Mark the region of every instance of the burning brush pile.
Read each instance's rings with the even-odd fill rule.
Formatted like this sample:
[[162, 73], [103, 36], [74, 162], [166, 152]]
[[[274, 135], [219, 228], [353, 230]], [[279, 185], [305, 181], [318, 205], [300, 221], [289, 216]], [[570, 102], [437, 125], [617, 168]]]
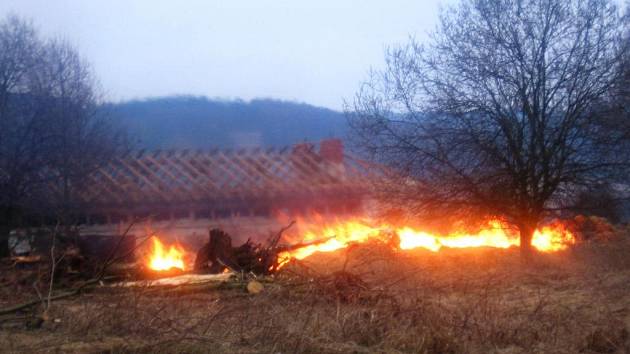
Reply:
[[184, 247], [177, 243], [167, 246], [157, 237], [152, 237], [152, 246], [147, 258], [146, 265], [147, 269], [155, 274], [180, 274], [186, 272], [201, 274], [217, 274], [230, 272], [235, 273], [259, 275], [268, 275], [278, 270], [286, 261], [286, 255], [301, 249], [311, 247], [325, 242], [325, 240], [317, 240], [304, 243], [288, 244], [279, 244], [283, 232], [295, 224], [291, 224], [263, 243], [256, 243], [249, 239], [244, 243], [236, 247], [232, 245], [232, 236], [220, 229], [210, 229], [208, 242], [198, 250], [192, 264], [190, 254]]
[[[320, 252], [331, 252], [352, 246], [376, 242], [400, 251], [415, 249], [424, 249], [434, 253], [444, 249], [479, 248], [483, 247], [504, 249], [519, 246], [518, 231], [498, 220], [490, 220], [482, 227], [476, 230], [457, 231], [443, 235], [432, 233], [408, 226], [397, 226], [386, 223], [376, 223], [367, 219], [354, 218], [346, 220], [326, 220], [319, 215], [309, 219], [299, 218], [263, 242], [258, 244], [250, 239], [241, 245], [234, 246], [230, 235], [221, 229], [210, 230], [208, 242], [197, 251], [193, 261], [192, 253], [178, 244], [164, 245], [157, 236], [152, 238], [152, 249], [147, 257], [146, 266], [157, 274], [181, 273], [185, 272], [219, 274], [229, 272], [245, 274], [266, 275], [274, 273], [293, 260], [301, 260]], [[576, 243], [575, 233], [566, 222], [554, 221], [543, 226], [535, 231], [531, 245], [540, 252], [553, 252], [563, 250]]]
[[[298, 263], [306, 258], [361, 246], [368, 248], [379, 245], [397, 253], [418, 249], [433, 253], [448, 249], [465, 249], [488, 248], [505, 249], [519, 245], [518, 231], [497, 220], [491, 220], [476, 229], [455, 231], [447, 234], [441, 234], [406, 225], [398, 225], [361, 218], [327, 219], [316, 214], [308, 218], [298, 218], [262, 241], [248, 240], [241, 244], [235, 244], [234, 240], [243, 239], [240, 235], [231, 235], [220, 229], [210, 229], [207, 241], [198, 250], [177, 242], [170, 243], [166, 237], [153, 235], [138, 242], [131, 235], [127, 235], [98, 239], [103, 242], [94, 243], [95, 238], [88, 235], [82, 238], [86, 247], [66, 245], [58, 240], [50, 253], [54, 259], [47, 261], [47, 257], [19, 258], [15, 262], [30, 262], [34, 259], [42, 265], [21, 265], [39, 273], [49, 273], [51, 280], [41, 279], [42, 284], [69, 284], [78, 279], [81, 284], [78, 289], [72, 284], [72, 293], [76, 293], [85, 287], [100, 284], [107, 279], [115, 281], [114, 286], [178, 285], [186, 283], [208, 281], [223, 281], [237, 277], [244, 283], [277, 273], [291, 263]], [[531, 244], [539, 251], [547, 253], [566, 249], [577, 242], [575, 225], [592, 225], [581, 219], [575, 222], [557, 221], [546, 224], [535, 231]], [[96, 253], [89, 251], [90, 247], [98, 249]], [[46, 264], [54, 266], [45, 271]], [[111, 247], [104, 247], [106, 240]]]

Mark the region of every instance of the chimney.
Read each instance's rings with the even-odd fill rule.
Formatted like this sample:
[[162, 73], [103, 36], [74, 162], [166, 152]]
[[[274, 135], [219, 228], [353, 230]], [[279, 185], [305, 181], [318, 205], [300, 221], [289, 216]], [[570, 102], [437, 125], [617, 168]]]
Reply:
[[342, 163], [344, 158], [343, 145], [342, 141], [339, 139], [325, 139], [320, 142], [320, 148], [319, 153], [322, 158], [326, 161], [334, 163]]

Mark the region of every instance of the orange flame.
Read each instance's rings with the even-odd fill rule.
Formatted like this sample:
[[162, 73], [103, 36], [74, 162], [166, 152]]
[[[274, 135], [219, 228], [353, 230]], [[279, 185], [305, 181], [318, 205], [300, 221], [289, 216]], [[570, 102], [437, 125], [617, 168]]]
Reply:
[[157, 237], [153, 237], [153, 245], [151, 253], [149, 257], [149, 268], [158, 271], [165, 271], [174, 268], [185, 270], [185, 264], [184, 259], [186, 252], [182, 247], [176, 244], [170, 246], [167, 251], [163, 244]]
[[[456, 232], [446, 235], [437, 235], [406, 226], [398, 227], [386, 224], [371, 227], [370, 222], [358, 220], [338, 221], [330, 224], [322, 223], [320, 216], [315, 224], [306, 223], [302, 220], [298, 220], [298, 231], [303, 237], [304, 242], [322, 239], [331, 238], [324, 242], [281, 254], [279, 262], [282, 266], [292, 258], [303, 259], [317, 252], [329, 252], [346, 247], [351, 243], [361, 243], [370, 240], [379, 240], [387, 242], [395, 232], [400, 241], [398, 247], [403, 250], [422, 248], [435, 252], [444, 247], [451, 248], [487, 247], [506, 248], [520, 245], [518, 230], [510, 228], [499, 220], [490, 220], [486, 227], [475, 233], [461, 232]], [[556, 222], [545, 226], [536, 230], [532, 239], [532, 246], [542, 252], [550, 252], [562, 250], [575, 243], [575, 236], [561, 224]]]
[[539, 250], [547, 252], [558, 251], [565, 249], [570, 245], [575, 244], [576, 239], [573, 233], [567, 229], [567, 227], [559, 222], [554, 223], [535, 230], [532, 240], [532, 246]]

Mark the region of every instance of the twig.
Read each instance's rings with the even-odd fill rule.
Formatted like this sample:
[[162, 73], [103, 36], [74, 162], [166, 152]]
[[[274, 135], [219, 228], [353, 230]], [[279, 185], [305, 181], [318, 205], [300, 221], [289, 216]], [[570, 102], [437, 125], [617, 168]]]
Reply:
[[[52, 242], [50, 251], [51, 257], [51, 266], [49, 286], [47, 300], [45, 308], [45, 312], [46, 311], [50, 310], [52, 291], [53, 291], [54, 277], [57, 264], [58, 264], [55, 258], [56, 238], [59, 226], [59, 221], [52, 233]], [[63, 258], [63, 254], [59, 260], [60, 262]]]
[[271, 249], [276, 247], [283, 233], [293, 226], [296, 222], [297, 221], [293, 220], [288, 225], [284, 227], [275, 235], [270, 239], [269, 244], [268, 250], [272, 250]]

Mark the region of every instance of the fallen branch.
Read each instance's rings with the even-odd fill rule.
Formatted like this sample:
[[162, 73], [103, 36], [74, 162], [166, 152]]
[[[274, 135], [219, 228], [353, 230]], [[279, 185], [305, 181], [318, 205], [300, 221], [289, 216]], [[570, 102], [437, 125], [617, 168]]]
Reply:
[[[76, 288], [72, 290], [52, 296], [52, 291], [54, 272], [56, 264], [54, 258], [54, 237], [51, 249], [52, 265], [49, 292], [45, 304], [47, 309], [49, 308], [52, 301], [66, 298], [77, 295], [85, 288], [99, 283], [104, 280], [116, 279], [116, 276], [105, 276], [105, 273], [110, 266], [120, 260], [120, 258], [115, 258], [114, 256], [116, 249], [112, 250], [98, 273], [96, 277], [83, 283]], [[12, 313], [35, 306], [43, 302], [40, 295], [38, 298], [27, 302], [9, 307], [4, 309], [0, 309], [0, 316]], [[115, 248], [121, 247], [122, 241], [127, 235], [136, 221], [134, 219], [127, 228]], [[56, 232], [56, 227], [53, 234], [53, 238]]]
[[[104, 280], [110, 280], [116, 277], [104, 277], [99, 279], [98, 278], [89, 280], [83, 283], [78, 287], [70, 291], [65, 292], [52, 296], [48, 297], [46, 300], [50, 302], [61, 299], [67, 298], [78, 294], [84, 289], [90, 286], [95, 285]], [[29, 308], [37, 305], [42, 303], [42, 299], [38, 298], [33, 300], [6, 308], [0, 310], [0, 316], [17, 312], [21, 310]]]
[[230, 279], [235, 273], [222, 273], [220, 274], [186, 274], [167, 278], [163, 278], [152, 280], [131, 281], [113, 284], [111, 285], [114, 287], [122, 286], [123, 287], [141, 287], [164, 286], [175, 286], [196, 284], [214, 282], [224, 282]]

